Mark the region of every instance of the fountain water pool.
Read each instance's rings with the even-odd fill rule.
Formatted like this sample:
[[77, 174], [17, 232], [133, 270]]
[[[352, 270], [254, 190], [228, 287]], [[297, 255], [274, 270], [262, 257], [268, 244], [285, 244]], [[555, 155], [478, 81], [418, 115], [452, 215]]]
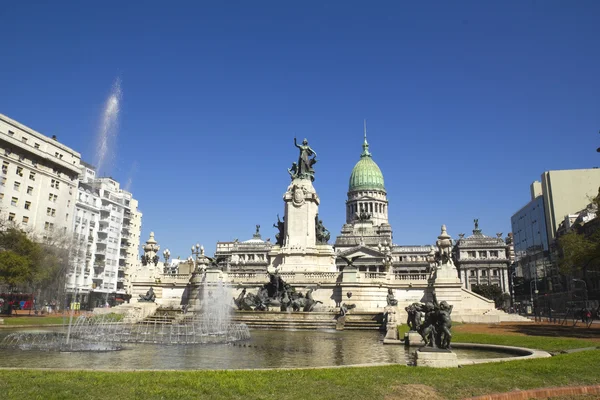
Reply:
[[[250, 339], [238, 342], [178, 346], [150, 343], [124, 343], [124, 351], [110, 352], [67, 353], [40, 351], [23, 351], [13, 348], [0, 348], [0, 367], [47, 368], [62, 368], [108, 370], [148, 369], [152, 370], [175, 369], [231, 369], [316, 367], [388, 363], [407, 364], [414, 349], [407, 349], [403, 346], [382, 346], [382, 334], [374, 331], [344, 331], [326, 330], [322, 331], [296, 330], [252, 330]], [[463, 359], [513, 357], [513, 354], [498, 351], [494, 352], [456, 349], [459, 360]], [[7, 334], [0, 330], [0, 335]]]

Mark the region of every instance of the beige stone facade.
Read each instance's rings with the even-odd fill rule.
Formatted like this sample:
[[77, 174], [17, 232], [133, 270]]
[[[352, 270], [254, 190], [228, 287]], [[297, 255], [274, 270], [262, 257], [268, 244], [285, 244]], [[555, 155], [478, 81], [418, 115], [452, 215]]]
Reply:
[[0, 162], [2, 166], [0, 173], [0, 196], [1, 218], [15, 223], [27, 230], [35, 232], [37, 236], [46, 236], [54, 233], [63, 234], [71, 230], [73, 222], [78, 180], [77, 179], [80, 172], [80, 154], [57, 141], [56, 137], [50, 138], [0, 113]]

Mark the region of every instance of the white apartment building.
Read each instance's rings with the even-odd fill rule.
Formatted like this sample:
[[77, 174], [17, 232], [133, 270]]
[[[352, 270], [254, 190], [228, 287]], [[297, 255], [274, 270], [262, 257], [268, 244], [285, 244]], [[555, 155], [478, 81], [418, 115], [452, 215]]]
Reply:
[[75, 204], [73, 232], [73, 247], [71, 259], [72, 263], [67, 274], [67, 290], [76, 301], [87, 305], [92, 285], [94, 262], [98, 236], [101, 204], [99, 190], [94, 186], [95, 170], [91, 165], [81, 162], [81, 173], [79, 178], [78, 193]]
[[134, 268], [138, 259], [141, 228], [141, 213], [138, 209], [138, 201], [133, 198], [131, 193], [120, 188], [119, 183], [111, 178], [96, 178], [95, 167], [82, 162], [73, 230], [76, 247], [73, 266], [69, 272], [67, 288], [71, 295], [76, 294], [77, 301], [88, 307], [103, 306], [106, 302], [113, 303], [117, 298], [126, 299], [128, 292], [127, 271]]
[[[100, 208], [100, 216], [98, 226], [94, 264], [94, 273], [92, 277], [92, 294], [90, 298], [91, 306], [101, 305], [107, 302], [111, 303], [118, 298], [125, 299], [127, 294], [127, 283], [125, 277], [129, 261], [133, 266], [139, 247], [139, 241], [141, 225], [141, 214], [137, 209], [137, 203], [130, 193], [121, 189], [119, 183], [111, 178], [106, 177], [93, 180], [93, 186], [99, 190]], [[132, 215], [132, 202], [134, 202], [134, 213], [139, 214], [139, 224], [133, 229], [131, 225]]]
[[[140, 239], [142, 223], [142, 214], [138, 207], [138, 202], [136, 199], [132, 198], [130, 202], [130, 213], [125, 212], [124, 219], [124, 224], [125, 236], [122, 242], [126, 247], [125, 270], [119, 269], [119, 281], [120, 285], [128, 294], [132, 294], [132, 290], [130, 277], [133, 272], [140, 261], [139, 256]], [[127, 228], [126, 224], [129, 219], [129, 225]]]
[[2, 165], [0, 173], [0, 218], [7, 219], [40, 236], [48, 235], [52, 232], [63, 234], [72, 227], [77, 193], [77, 179], [80, 172], [80, 154], [72, 149], [58, 142], [55, 136], [50, 138], [0, 113], [0, 161]]

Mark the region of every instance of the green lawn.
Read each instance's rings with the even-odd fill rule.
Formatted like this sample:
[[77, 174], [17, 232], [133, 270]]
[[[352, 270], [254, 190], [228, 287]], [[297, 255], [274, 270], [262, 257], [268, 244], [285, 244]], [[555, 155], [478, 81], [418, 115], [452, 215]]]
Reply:
[[[404, 399], [413, 388], [404, 386], [414, 384], [426, 385], [435, 390], [442, 398], [455, 399], [497, 392], [555, 386], [600, 384], [600, 375], [597, 367], [600, 363], [600, 349], [547, 358], [466, 366], [458, 369], [435, 369], [398, 366], [298, 370], [242, 371], [155, 371], [121, 372], [0, 370], [0, 390], [2, 399], [138, 399], [268, 399], [284, 400], [289, 399]], [[570, 338], [515, 335], [500, 335], [454, 332], [454, 341], [522, 346], [556, 352], [574, 348], [597, 347], [600, 343], [587, 340]]]
[[[61, 316], [37, 317], [39, 316], [18, 316], [16, 317], [3, 317], [4, 321], [4, 325], [10, 326], [23, 325], [32, 325], [30, 326], [38, 325], [42, 325], [63, 324], [63, 317]], [[67, 324], [69, 319], [69, 317], [66, 317]]]
[[492, 344], [521, 347], [543, 350], [550, 352], [556, 352], [566, 350], [579, 348], [596, 347], [600, 347], [600, 342], [582, 339], [559, 337], [529, 336], [513, 335], [500, 335], [457, 332], [453, 332], [452, 341], [462, 343], [473, 343]]
[[600, 376], [597, 369], [592, 367], [600, 362], [600, 350], [561, 355], [551, 358], [467, 366], [459, 369], [436, 369], [396, 366], [362, 368], [341, 368], [306, 370], [238, 371], [166, 371], [144, 372], [111, 372], [0, 370], [0, 380], [4, 399], [170, 399], [195, 399], [199, 398], [222, 399], [382, 399], [388, 394], [403, 398], [403, 385], [416, 383], [431, 386], [444, 398], [456, 399], [489, 393], [541, 387], [600, 383]]

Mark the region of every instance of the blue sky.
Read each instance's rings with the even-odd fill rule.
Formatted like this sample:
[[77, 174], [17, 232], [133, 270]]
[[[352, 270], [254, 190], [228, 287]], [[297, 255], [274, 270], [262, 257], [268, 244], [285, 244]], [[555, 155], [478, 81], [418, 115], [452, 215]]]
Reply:
[[116, 78], [121, 79], [123, 97], [113, 162], [103, 171], [131, 187], [143, 213], [143, 239], [153, 230], [163, 249], [168, 247], [175, 256], [188, 257], [191, 244], [201, 242], [211, 254], [217, 240], [249, 239], [258, 223], [265, 237], [274, 237], [276, 215], [283, 212], [283, 194], [290, 180], [286, 170], [297, 157], [292, 138], [307, 138], [319, 155], [315, 185], [321, 199], [320, 216], [335, 237], [345, 220], [345, 201], [349, 175], [361, 152], [363, 118], [367, 120], [372, 154], [385, 175], [395, 244], [433, 244], [443, 222], [452, 236], [471, 231], [474, 217], [487, 235], [510, 232], [510, 216], [529, 201], [529, 184], [549, 169], [589, 168], [599, 165], [600, 127], [600, 2], [594, 1], [323, 2], [249, 1], [207, 2], [64, 2], [10, 2], [2, 5], [0, 81], [0, 112], [5, 114], [81, 152], [84, 159], [93, 163], [103, 105]]

